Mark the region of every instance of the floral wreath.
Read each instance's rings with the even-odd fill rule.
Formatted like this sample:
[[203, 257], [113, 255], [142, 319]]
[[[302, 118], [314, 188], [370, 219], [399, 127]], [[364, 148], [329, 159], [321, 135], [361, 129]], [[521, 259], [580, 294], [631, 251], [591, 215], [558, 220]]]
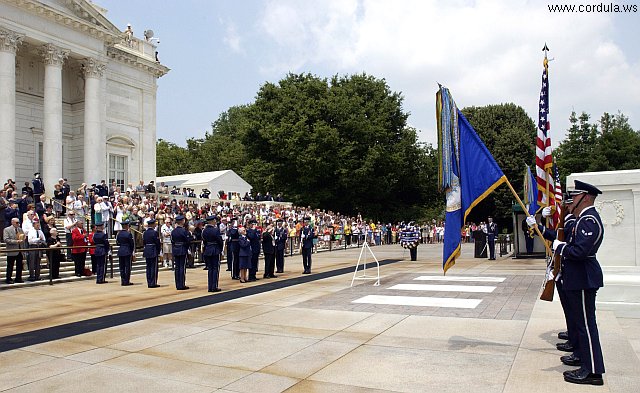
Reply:
[[596, 202], [596, 207], [597, 211], [601, 214], [605, 204], [612, 204], [615, 209], [616, 213], [614, 222], [610, 223], [602, 217], [601, 218], [604, 225], [610, 224], [613, 226], [619, 225], [622, 221], [624, 217], [624, 209], [622, 205], [619, 201], [615, 200], [604, 200]]

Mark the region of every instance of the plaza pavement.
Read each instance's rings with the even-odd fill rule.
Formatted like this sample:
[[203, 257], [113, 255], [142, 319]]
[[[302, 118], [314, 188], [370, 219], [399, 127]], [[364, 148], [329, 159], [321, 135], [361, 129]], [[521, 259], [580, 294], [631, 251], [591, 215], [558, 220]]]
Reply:
[[[313, 275], [303, 275], [300, 256], [286, 258], [285, 273], [276, 278], [242, 285], [221, 271], [223, 293], [206, 293], [206, 272], [199, 269], [187, 270], [188, 291], [175, 291], [171, 272], [160, 272], [160, 288], [147, 290], [142, 274], [132, 277], [137, 286], [121, 287], [116, 277], [104, 286], [85, 281], [0, 291], [0, 391], [25, 392], [277, 392], [638, 392], [640, 381], [640, 320], [618, 318], [610, 311], [598, 311], [598, 321], [607, 371], [603, 387], [572, 385], [562, 381], [561, 353], [555, 350], [556, 335], [564, 323], [559, 303], [536, 300], [544, 269], [542, 260], [516, 260], [506, 257], [493, 261], [472, 258], [472, 245], [463, 245], [463, 255], [445, 278], [458, 281], [441, 281], [441, 245], [420, 245], [417, 262], [409, 262], [408, 253], [396, 245], [371, 248], [379, 260], [386, 260], [381, 269], [381, 286], [373, 286], [373, 281], [359, 281], [351, 288], [352, 271], [360, 251], [355, 249], [313, 254]], [[408, 305], [436, 301], [440, 306]]]

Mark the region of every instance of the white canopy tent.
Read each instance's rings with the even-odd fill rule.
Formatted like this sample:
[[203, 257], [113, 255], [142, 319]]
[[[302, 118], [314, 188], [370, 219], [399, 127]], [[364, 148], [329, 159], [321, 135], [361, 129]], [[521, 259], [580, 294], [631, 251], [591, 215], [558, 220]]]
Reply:
[[157, 177], [156, 184], [160, 185], [164, 182], [165, 185], [169, 187], [169, 192], [175, 185], [181, 192], [183, 188], [191, 188], [198, 196], [205, 188], [211, 191], [211, 198], [218, 198], [218, 191], [223, 191], [230, 196], [237, 192], [242, 198], [247, 192], [251, 192], [252, 186], [232, 170], [224, 170], [222, 171], [204, 172], [170, 176]]

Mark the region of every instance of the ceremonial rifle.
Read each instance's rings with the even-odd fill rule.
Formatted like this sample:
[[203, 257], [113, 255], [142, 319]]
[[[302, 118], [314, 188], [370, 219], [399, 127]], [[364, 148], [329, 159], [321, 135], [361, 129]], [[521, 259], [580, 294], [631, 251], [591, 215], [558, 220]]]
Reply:
[[[540, 300], [549, 301], [553, 301], [555, 285], [555, 280], [561, 268], [561, 255], [558, 253], [554, 253], [550, 258], [547, 266], [543, 288], [542, 292], [540, 296]], [[564, 232], [565, 220], [567, 213], [567, 205], [562, 205], [562, 213], [560, 217], [557, 229], [557, 240], [561, 241], [565, 241], [565, 236]]]

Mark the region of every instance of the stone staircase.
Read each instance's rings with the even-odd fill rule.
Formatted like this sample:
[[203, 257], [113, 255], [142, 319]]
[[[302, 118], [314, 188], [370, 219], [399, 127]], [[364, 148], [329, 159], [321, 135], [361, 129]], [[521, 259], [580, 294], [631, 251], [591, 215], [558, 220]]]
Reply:
[[[30, 275], [26, 258], [23, 259], [23, 269], [22, 273], [23, 283], [6, 284], [7, 257], [3, 252], [0, 256], [0, 290], [12, 288], [39, 285], [49, 285], [49, 275], [48, 262], [45, 255], [41, 260], [41, 268], [40, 281], [32, 282], [25, 279]], [[95, 275], [80, 277], [75, 277], [74, 263], [70, 258], [60, 263], [59, 279], [53, 281], [54, 285], [57, 282], [65, 282], [81, 280], [95, 280]], [[135, 254], [136, 258], [132, 265], [132, 274], [145, 274], [146, 270], [146, 262], [142, 255], [142, 250], [138, 249]], [[119, 277], [119, 270], [117, 254], [118, 248], [116, 244], [115, 238], [109, 240], [113, 256], [113, 271], [114, 279]], [[66, 246], [66, 237], [64, 232], [63, 219], [57, 219], [56, 226], [59, 230], [59, 237], [63, 246]], [[107, 259], [107, 277], [110, 278], [111, 267], [109, 259]], [[91, 262], [88, 252], [85, 267], [91, 269]], [[159, 271], [171, 269], [162, 267], [162, 263], [159, 259]], [[5, 249], [5, 243], [0, 243], [0, 249]], [[204, 266], [196, 262], [195, 267]], [[15, 280], [15, 269], [14, 267], [13, 277]]]

